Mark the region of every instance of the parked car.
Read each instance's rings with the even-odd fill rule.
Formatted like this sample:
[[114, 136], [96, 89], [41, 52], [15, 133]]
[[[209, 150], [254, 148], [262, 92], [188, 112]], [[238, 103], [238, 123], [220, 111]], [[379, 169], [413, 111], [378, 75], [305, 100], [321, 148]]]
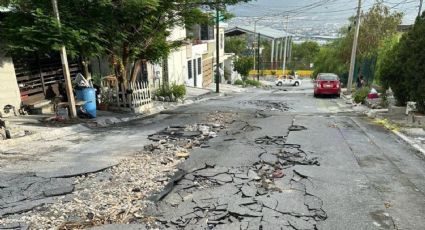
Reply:
[[291, 86], [297, 86], [301, 85], [301, 80], [296, 76], [286, 76], [280, 79], [276, 80], [275, 84], [277, 85], [275, 86], [284, 86], [282, 85]]
[[338, 75], [331, 73], [319, 73], [315, 81], [314, 88], [314, 97], [316, 97], [320, 95], [334, 95], [338, 97], [340, 96], [341, 90], [341, 83], [339, 79]]

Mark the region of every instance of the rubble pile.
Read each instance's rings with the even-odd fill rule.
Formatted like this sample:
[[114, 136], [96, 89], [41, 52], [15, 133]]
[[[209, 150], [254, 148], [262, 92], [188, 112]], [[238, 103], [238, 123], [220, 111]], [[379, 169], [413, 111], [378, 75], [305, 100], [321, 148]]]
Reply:
[[[11, 210], [4, 215], [0, 221], [0, 230], [2, 226], [29, 226], [33, 229], [47, 229], [51, 228], [68, 229], [78, 229], [96, 225], [111, 223], [127, 223], [141, 217], [140, 210], [144, 208], [144, 200], [153, 192], [162, 189], [171, 175], [175, 173], [177, 165], [182, 161], [165, 152], [155, 156], [146, 152], [140, 152], [130, 159], [124, 160], [121, 164], [99, 173], [84, 175], [74, 178], [67, 178], [67, 182], [72, 179], [72, 183], [67, 184], [70, 189], [59, 194], [64, 188], [58, 187], [48, 190], [41, 190], [44, 197], [47, 191], [52, 190], [52, 195], [47, 197], [42, 200], [36, 199], [39, 203], [25, 209], [18, 210], [18, 209]], [[38, 195], [27, 189], [24, 195], [31, 194]], [[36, 184], [34, 189], [40, 190]], [[21, 208], [22, 204], [16, 206]]]
[[282, 112], [289, 111], [290, 107], [286, 104], [288, 103], [279, 100], [275, 101], [265, 100], [250, 100], [248, 101], [241, 101], [240, 103], [243, 105], [252, 105], [262, 108], [259, 110], [264, 111], [277, 111]]
[[178, 152], [184, 152], [190, 149], [198, 147], [208, 147], [204, 143], [210, 139], [216, 137], [218, 132], [224, 128], [221, 124], [217, 123], [213, 124], [199, 124], [183, 126], [172, 126], [165, 129], [155, 134], [149, 136], [148, 138], [155, 143], [145, 146], [145, 150], [150, 151], [157, 153], [165, 149], [169, 150], [170, 149], [174, 150]]
[[224, 167], [216, 165], [205, 165], [188, 173], [175, 183], [173, 192], [168, 194], [164, 199], [156, 204], [151, 204], [146, 210], [145, 215], [155, 217], [157, 222], [148, 224], [150, 228], [201, 229], [317, 229], [317, 223], [327, 218], [326, 212], [322, 208], [323, 202], [317, 197], [308, 192], [308, 188], [312, 183], [309, 177], [292, 168], [296, 165], [320, 165], [316, 158], [309, 158], [299, 145], [290, 144], [286, 143], [287, 137], [291, 131], [305, 130], [303, 126], [291, 126], [286, 136], [267, 136], [256, 138], [254, 142], [265, 151], [258, 156], [258, 161], [251, 166], [241, 167]]
[[[114, 223], [120, 223], [149, 222], [149, 217], [144, 216], [143, 211], [150, 202], [152, 195], [167, 188], [178, 173], [177, 166], [183, 162], [190, 154], [190, 150], [194, 148], [209, 147], [204, 144], [209, 139], [213, 138], [233, 120], [234, 114], [217, 112], [205, 117], [205, 124], [198, 124], [179, 126], [171, 126], [159, 132], [148, 136], [152, 143], [144, 147], [142, 151], [114, 166], [101, 172], [89, 174], [71, 178], [55, 178], [63, 184], [65, 181], [67, 186], [58, 187], [58, 182], [50, 186], [42, 184], [37, 186], [37, 180], [47, 183], [54, 179], [42, 179], [34, 175], [32, 181], [27, 178], [22, 183], [22, 196], [2, 196], [0, 202], [0, 228], [25, 229], [48, 229], [52, 228], [65, 229], [81, 229], [93, 226]], [[22, 207], [21, 201], [26, 201], [29, 193], [34, 194], [34, 204]], [[9, 194], [6, 187], [0, 183], [1, 191]], [[38, 192], [32, 192], [32, 186], [36, 186], [33, 190]], [[64, 191], [65, 187], [70, 189]]]

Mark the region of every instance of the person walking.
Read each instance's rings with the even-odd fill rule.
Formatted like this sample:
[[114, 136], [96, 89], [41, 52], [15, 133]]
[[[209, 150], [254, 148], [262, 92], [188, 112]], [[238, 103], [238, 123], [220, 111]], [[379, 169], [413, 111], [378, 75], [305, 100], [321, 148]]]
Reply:
[[365, 82], [362, 75], [360, 74], [358, 78], [356, 83], [357, 89], [359, 89], [363, 87], [364, 87]]

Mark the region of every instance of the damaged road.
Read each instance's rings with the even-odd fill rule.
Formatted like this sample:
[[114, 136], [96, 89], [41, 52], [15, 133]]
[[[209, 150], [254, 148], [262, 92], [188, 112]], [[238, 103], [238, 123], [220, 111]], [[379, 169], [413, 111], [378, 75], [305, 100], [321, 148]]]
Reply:
[[[313, 98], [311, 83], [305, 82], [297, 89], [279, 92], [271, 90], [250, 89], [246, 92], [187, 106], [146, 119], [138, 120], [88, 132], [59, 141], [44, 141], [34, 145], [30, 143], [0, 154], [0, 229], [94, 229], [98, 230], [121, 229], [354, 229], [425, 229], [425, 162], [407, 145], [385, 129], [377, 126], [348, 108], [342, 99]], [[72, 160], [73, 164], [61, 164], [57, 162]]]
[[[302, 150], [301, 144], [295, 144], [287, 143], [287, 138], [291, 133], [308, 129], [305, 127], [292, 124], [282, 130], [282, 136], [266, 136], [254, 137], [264, 132], [260, 124], [253, 125], [258, 118], [250, 118], [249, 121], [237, 120], [228, 129], [218, 133], [218, 137], [228, 141], [223, 142], [213, 139], [208, 142], [211, 149], [225, 151], [231, 149], [235, 141], [244, 143], [241, 152], [246, 148], [254, 148], [258, 150], [256, 155], [246, 155], [245, 158], [252, 158], [250, 164], [241, 164], [235, 167], [230, 167], [219, 160], [204, 160], [194, 159], [194, 165], [190, 157], [180, 168], [186, 174], [173, 183], [173, 189], [161, 200], [150, 205], [144, 215], [154, 217], [156, 222], [149, 224], [150, 227], [186, 229], [317, 229], [317, 223], [326, 220], [327, 216], [322, 207], [323, 203], [320, 197], [315, 196], [311, 189], [315, 182], [292, 168], [296, 165], [309, 165], [317, 168], [320, 164], [316, 157], [309, 157], [307, 153]], [[207, 155], [210, 151], [202, 149], [196, 152], [197, 156]]]

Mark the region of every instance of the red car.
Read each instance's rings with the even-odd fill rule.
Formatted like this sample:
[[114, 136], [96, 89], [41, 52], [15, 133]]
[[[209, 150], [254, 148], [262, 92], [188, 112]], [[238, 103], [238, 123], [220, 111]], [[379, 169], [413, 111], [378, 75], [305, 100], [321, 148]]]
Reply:
[[314, 87], [314, 97], [316, 97], [320, 95], [334, 95], [338, 97], [340, 96], [341, 90], [341, 84], [339, 78], [336, 74], [330, 73], [319, 73], [317, 76]]

